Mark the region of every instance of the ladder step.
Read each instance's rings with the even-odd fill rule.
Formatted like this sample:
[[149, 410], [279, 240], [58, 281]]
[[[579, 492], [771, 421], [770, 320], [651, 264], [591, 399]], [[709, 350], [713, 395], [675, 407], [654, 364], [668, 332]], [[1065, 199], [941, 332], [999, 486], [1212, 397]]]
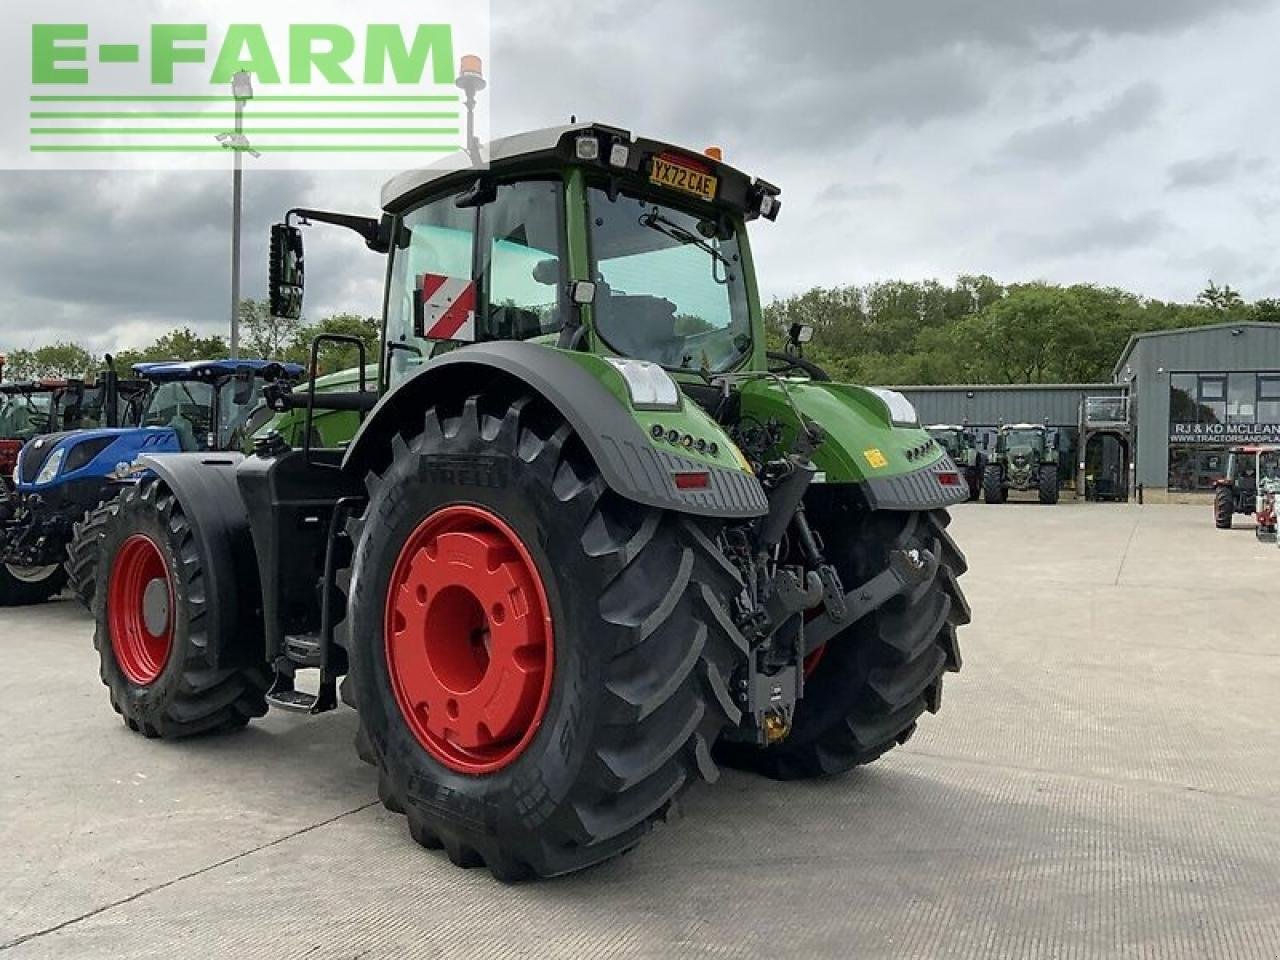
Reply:
[[316, 695], [293, 689], [289, 689], [270, 692], [266, 698], [269, 704], [280, 709], [292, 712], [311, 713], [315, 707], [319, 699]]
[[284, 639], [284, 652], [287, 659], [299, 666], [306, 668], [315, 668], [321, 665], [321, 646], [320, 637], [316, 634], [303, 634], [301, 635], [287, 635]]

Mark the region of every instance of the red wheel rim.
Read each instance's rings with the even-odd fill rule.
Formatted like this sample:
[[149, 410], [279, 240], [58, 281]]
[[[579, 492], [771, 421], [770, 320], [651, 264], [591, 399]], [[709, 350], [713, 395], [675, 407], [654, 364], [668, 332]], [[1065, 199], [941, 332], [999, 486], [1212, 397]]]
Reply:
[[174, 592], [167, 565], [160, 549], [150, 537], [136, 533], [124, 542], [115, 557], [108, 582], [108, 626], [111, 644], [117, 664], [128, 680], [137, 685], [145, 686], [154, 682], [165, 668], [172, 647], [173, 629]]
[[513, 529], [492, 513], [480, 507], [457, 505], [440, 509], [426, 518], [409, 536], [395, 563], [388, 590], [385, 618], [386, 655], [393, 692], [406, 724], [430, 755], [449, 768], [469, 775], [496, 772], [513, 762], [529, 744], [540, 725], [551, 690], [553, 666], [553, 630], [545, 588], [530, 553]]

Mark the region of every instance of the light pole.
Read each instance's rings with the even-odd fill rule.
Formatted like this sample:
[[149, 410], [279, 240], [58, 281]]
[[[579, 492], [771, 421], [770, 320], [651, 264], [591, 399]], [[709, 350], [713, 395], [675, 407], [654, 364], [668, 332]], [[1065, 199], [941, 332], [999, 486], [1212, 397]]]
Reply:
[[232, 92], [235, 99], [235, 123], [234, 134], [231, 138], [221, 135], [218, 140], [234, 152], [232, 215], [230, 350], [231, 359], [239, 358], [239, 335], [241, 236], [243, 179], [243, 153], [248, 147], [248, 141], [243, 132], [243, 114], [246, 102], [253, 97], [252, 76], [247, 71], [239, 71], [232, 77]]

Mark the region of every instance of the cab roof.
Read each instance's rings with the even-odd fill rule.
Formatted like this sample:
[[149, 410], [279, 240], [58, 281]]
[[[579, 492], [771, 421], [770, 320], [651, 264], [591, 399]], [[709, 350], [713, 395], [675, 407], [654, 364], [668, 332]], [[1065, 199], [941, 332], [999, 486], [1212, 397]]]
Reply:
[[301, 364], [256, 359], [223, 359], [219, 360], [148, 362], [136, 363], [131, 367], [134, 374], [152, 381], [161, 382], [208, 380], [235, 375], [239, 369], [247, 367], [253, 370], [255, 377], [269, 377], [282, 374], [293, 379], [301, 377], [306, 370]]
[[[765, 195], [777, 197], [780, 192], [778, 188], [693, 149], [663, 142], [635, 137], [625, 129], [597, 122], [582, 122], [533, 130], [496, 139], [480, 147], [481, 160], [491, 169], [543, 163], [572, 164], [597, 168], [604, 172], [639, 175], [646, 158], [656, 154], [683, 156], [705, 167], [722, 183], [716, 201], [743, 208], [749, 219], [758, 212], [760, 198]], [[405, 171], [388, 181], [382, 190], [382, 206], [388, 212], [397, 213], [447, 181], [455, 181], [459, 188], [474, 178], [478, 172], [465, 152], [459, 151], [426, 168]], [[599, 158], [594, 161], [577, 158], [575, 145], [578, 138], [593, 135], [599, 141]], [[610, 154], [612, 146], [621, 142], [631, 147], [626, 167], [611, 167]]]

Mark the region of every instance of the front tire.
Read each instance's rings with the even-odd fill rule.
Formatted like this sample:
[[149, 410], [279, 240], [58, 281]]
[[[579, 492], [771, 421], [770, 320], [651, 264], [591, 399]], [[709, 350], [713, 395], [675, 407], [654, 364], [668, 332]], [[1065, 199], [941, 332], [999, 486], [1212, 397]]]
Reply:
[[986, 504], [996, 504], [1005, 502], [1007, 498], [1007, 491], [1004, 486], [1004, 477], [1001, 468], [997, 465], [990, 465], [985, 468], [983, 476], [983, 499]]
[[957, 629], [970, 621], [970, 611], [956, 580], [968, 568], [964, 557], [947, 532], [948, 514], [940, 510], [927, 513], [878, 513], [835, 520], [840, 536], [827, 535], [829, 554], [841, 553], [836, 567], [846, 585], [863, 582], [886, 568], [890, 549], [928, 549], [938, 562], [934, 576], [848, 627], [808, 660], [803, 698], [797, 704], [792, 731], [783, 742], [768, 748], [725, 742], [717, 753], [725, 762], [781, 781], [835, 775], [874, 760], [911, 737], [923, 712], [936, 713], [940, 707], [943, 673], [961, 669]]
[[1214, 520], [1216, 529], [1231, 529], [1235, 510], [1235, 498], [1234, 493], [1229, 487], [1219, 487], [1214, 493]]
[[86, 609], [92, 612], [97, 582], [97, 573], [101, 539], [106, 528], [119, 511], [118, 498], [112, 497], [86, 512], [82, 520], [74, 525], [72, 538], [67, 547], [67, 560], [65, 564], [68, 585], [73, 595]]
[[1039, 468], [1038, 485], [1039, 502], [1043, 505], [1053, 505], [1059, 501], [1059, 491], [1057, 465], [1045, 464]]
[[0, 607], [11, 607], [32, 605], [44, 602], [58, 595], [66, 584], [66, 575], [61, 563], [40, 567], [31, 567], [0, 563]]
[[[101, 679], [108, 688], [112, 706], [130, 729], [149, 738], [175, 738], [240, 728], [266, 712], [265, 694], [271, 681], [266, 665], [210, 667], [206, 652], [212, 642], [209, 587], [194, 534], [175, 495], [159, 479], [151, 478], [123, 494], [117, 513], [103, 527], [96, 577], [103, 585], [96, 591], [94, 644], [99, 654]], [[233, 635], [223, 638], [222, 650], [235, 649], [242, 639]], [[235, 634], [230, 618], [226, 620], [228, 632]]]
[[[455, 865], [486, 866], [502, 881], [567, 873], [609, 859], [634, 846], [693, 783], [717, 778], [710, 746], [739, 717], [725, 684], [741, 653], [726, 607], [742, 585], [710, 538], [715, 531], [690, 518], [623, 501], [608, 491], [583, 445], [556, 412], [537, 398], [502, 389], [469, 398], [461, 407], [428, 409], [422, 431], [406, 442], [397, 436], [389, 465], [371, 479], [369, 505], [350, 533], [355, 545], [343, 633], [360, 720], [358, 749], [379, 768], [379, 795], [389, 810], [406, 814], [410, 833], [423, 847], [444, 848]], [[517, 693], [483, 717], [470, 694], [490, 689], [494, 667], [506, 670]], [[541, 620], [521, 632], [522, 670], [503, 636], [515, 607]], [[486, 580], [496, 570], [508, 578], [512, 601], [498, 614]], [[442, 572], [439, 557], [448, 556], [467, 569]]]

